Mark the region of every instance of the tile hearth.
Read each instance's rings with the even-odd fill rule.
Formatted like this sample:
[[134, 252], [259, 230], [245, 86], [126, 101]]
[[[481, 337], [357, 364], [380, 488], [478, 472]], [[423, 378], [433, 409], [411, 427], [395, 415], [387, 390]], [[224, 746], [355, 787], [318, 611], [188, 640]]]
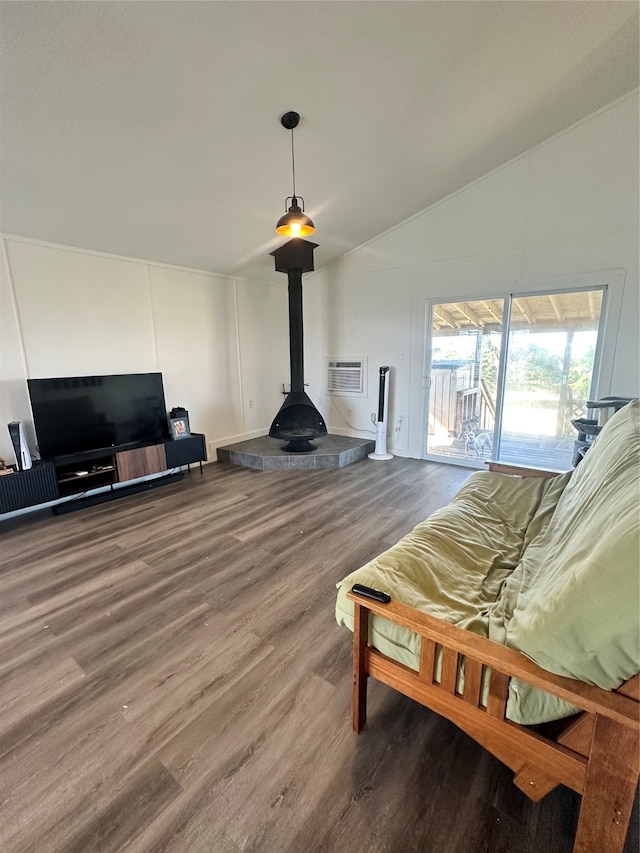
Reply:
[[364, 458], [375, 449], [375, 441], [336, 435], [328, 435], [312, 441], [316, 449], [306, 453], [291, 453], [284, 450], [285, 442], [265, 436], [259, 437], [216, 449], [218, 462], [228, 462], [241, 466], [263, 470], [339, 468]]

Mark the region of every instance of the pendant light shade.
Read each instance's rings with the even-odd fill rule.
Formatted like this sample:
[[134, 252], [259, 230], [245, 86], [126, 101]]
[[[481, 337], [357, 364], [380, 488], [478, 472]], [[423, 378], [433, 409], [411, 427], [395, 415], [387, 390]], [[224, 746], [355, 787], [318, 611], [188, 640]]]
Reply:
[[287, 197], [286, 203], [291, 199], [291, 205], [288, 209], [287, 213], [278, 220], [276, 227], [276, 233], [286, 237], [305, 237], [310, 235], [315, 232], [315, 227], [313, 222], [304, 212], [304, 200], [300, 199], [303, 205], [301, 210], [298, 204], [298, 196]]
[[[288, 197], [285, 201], [285, 208], [286, 212], [278, 221], [275, 229], [278, 234], [285, 237], [305, 237], [315, 233], [315, 226], [313, 222], [304, 212], [304, 199], [296, 195], [295, 178], [295, 163], [293, 130], [299, 124], [300, 116], [297, 112], [289, 111], [280, 118], [282, 126], [291, 131], [292, 176], [293, 180], [293, 195]], [[291, 205], [287, 208], [287, 204], [291, 200]], [[298, 204], [300, 200], [302, 207]]]

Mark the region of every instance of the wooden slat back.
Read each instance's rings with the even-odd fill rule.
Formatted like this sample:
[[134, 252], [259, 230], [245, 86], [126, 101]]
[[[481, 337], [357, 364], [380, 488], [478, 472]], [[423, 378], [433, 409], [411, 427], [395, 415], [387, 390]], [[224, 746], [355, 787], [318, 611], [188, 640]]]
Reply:
[[434, 683], [435, 676], [436, 642], [422, 635], [421, 640], [420, 675], [427, 683]]
[[467, 657], [465, 661], [465, 668], [463, 697], [464, 701], [476, 707], [480, 707], [482, 682], [483, 666], [480, 661]]
[[487, 702], [487, 711], [490, 715], [499, 719], [505, 719], [506, 707], [506, 703], [508, 691], [509, 676], [499, 672], [492, 671], [490, 677], [489, 695]]
[[[628, 727], [635, 729], [638, 724], [638, 702], [618, 692], [604, 690], [582, 682], [556, 675], [543, 669], [520, 653], [454, 625], [396, 601], [385, 605], [369, 599], [366, 603], [367, 609], [421, 635], [424, 640], [425, 635], [437, 643], [452, 647], [460, 654], [477, 658], [494, 671], [500, 670], [512, 677], [518, 677], [531, 685], [551, 693], [585, 710], [603, 715]], [[352, 601], [356, 601], [357, 597], [351, 592], [346, 595]]]
[[458, 653], [450, 648], [442, 647], [442, 667], [441, 672], [440, 687], [448, 693], [455, 694], [456, 690], [458, 675]]

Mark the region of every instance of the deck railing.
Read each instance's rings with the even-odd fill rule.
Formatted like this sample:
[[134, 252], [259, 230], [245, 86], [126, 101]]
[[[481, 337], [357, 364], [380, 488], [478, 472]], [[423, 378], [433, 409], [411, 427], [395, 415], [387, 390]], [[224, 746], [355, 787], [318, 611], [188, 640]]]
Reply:
[[458, 437], [463, 437], [465, 433], [481, 431], [492, 432], [495, 424], [495, 404], [484, 380], [480, 379], [479, 386], [457, 392], [456, 409], [456, 433]]

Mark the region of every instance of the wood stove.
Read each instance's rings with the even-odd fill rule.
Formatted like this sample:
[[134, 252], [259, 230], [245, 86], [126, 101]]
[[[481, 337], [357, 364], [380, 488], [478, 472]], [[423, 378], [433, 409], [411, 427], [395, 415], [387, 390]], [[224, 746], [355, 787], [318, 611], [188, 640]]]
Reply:
[[302, 272], [313, 271], [313, 251], [318, 245], [300, 238], [294, 238], [273, 252], [276, 271], [287, 273], [288, 279], [289, 331], [290, 353], [291, 389], [273, 421], [269, 433], [270, 437], [288, 442], [285, 448], [288, 452], [308, 452], [315, 449], [312, 440], [327, 435], [326, 425], [322, 416], [304, 390], [303, 329], [302, 296]]

